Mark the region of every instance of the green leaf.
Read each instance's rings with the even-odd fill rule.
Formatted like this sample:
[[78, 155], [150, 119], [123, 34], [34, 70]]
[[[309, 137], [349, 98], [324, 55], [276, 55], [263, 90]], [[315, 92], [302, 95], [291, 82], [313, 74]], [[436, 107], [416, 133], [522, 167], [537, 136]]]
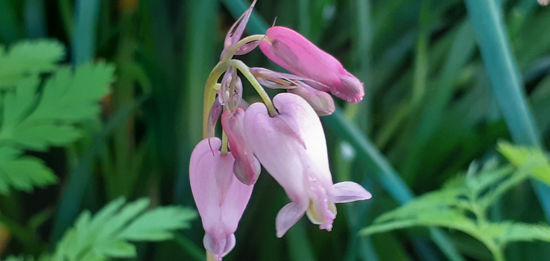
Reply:
[[104, 63], [88, 63], [77, 67], [74, 73], [70, 67], [64, 67], [59, 70], [47, 81], [40, 101], [34, 111], [27, 120], [32, 121], [51, 120], [70, 121], [74, 121], [86, 119], [96, 115], [99, 111], [99, 99], [108, 93], [108, 86], [113, 80], [114, 67]]
[[33, 157], [21, 156], [21, 152], [13, 147], [5, 146], [0, 146], [0, 194], [7, 194], [11, 187], [28, 192], [32, 191], [33, 187], [43, 187], [55, 183], [57, 179], [50, 169], [45, 166], [40, 160]]
[[127, 241], [159, 241], [171, 238], [174, 231], [189, 227], [189, 222], [196, 217], [196, 213], [190, 209], [179, 207], [161, 207], [147, 211], [149, 199], [141, 199], [125, 205], [125, 199], [117, 199], [106, 206], [93, 217], [88, 211], [83, 212], [77, 220], [73, 228], [69, 229], [58, 244], [54, 257], [55, 260], [107, 260], [111, 258], [131, 258], [136, 256], [136, 249]]
[[20, 81], [24, 79], [29, 75], [52, 71], [56, 68], [56, 64], [63, 59], [65, 55], [65, 51], [63, 47], [59, 42], [51, 40], [36, 40], [34, 41], [27, 41], [21, 42], [15, 45], [8, 51], [6, 51], [4, 46], [0, 45], [0, 69], [0, 89], [14, 86]]
[[[172, 234], [168, 231], [180, 228], [187, 228], [188, 228], [186, 221], [196, 216], [194, 211], [187, 209], [182, 209], [178, 207], [164, 207], [145, 213], [133, 222], [121, 233], [121, 237], [129, 240], [144, 241], [150, 241], [165, 240], [171, 238]], [[181, 224], [185, 225], [182, 227]]]
[[27, 149], [38, 150], [45, 150], [50, 146], [64, 146], [74, 141], [80, 137], [80, 131], [74, 124], [97, 115], [100, 109], [99, 104], [100, 99], [108, 92], [108, 85], [113, 79], [113, 67], [102, 63], [96, 64], [86, 64], [78, 67], [74, 73], [68, 66], [59, 70], [46, 82], [40, 97], [37, 92], [39, 84], [38, 77], [29, 77], [19, 81], [14, 91], [6, 94], [4, 101], [4, 116], [0, 133], [0, 141], [5, 141]]
[[550, 242], [550, 226], [543, 224], [536, 225], [532, 224], [516, 223], [506, 223], [502, 224], [498, 224], [498, 226], [503, 227], [503, 234], [499, 235], [499, 239], [503, 242], [533, 241], [536, 240]]
[[499, 142], [498, 147], [499, 152], [509, 161], [518, 168], [529, 168], [529, 174], [534, 178], [550, 186], [550, 162], [544, 153], [544, 152], [537, 148], [533, 147], [517, 146], [504, 142]]

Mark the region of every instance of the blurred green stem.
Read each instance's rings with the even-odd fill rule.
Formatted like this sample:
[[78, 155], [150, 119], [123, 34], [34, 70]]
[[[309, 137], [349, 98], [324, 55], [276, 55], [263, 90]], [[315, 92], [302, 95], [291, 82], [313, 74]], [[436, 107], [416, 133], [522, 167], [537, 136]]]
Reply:
[[269, 96], [262, 87], [254, 76], [250, 71], [247, 65], [242, 62], [243, 61], [232, 59], [234, 60], [230, 60], [230, 64], [239, 70], [251, 84], [259, 95], [266, 106], [269, 112], [270, 116], [274, 116], [278, 114]]
[[71, 10], [72, 8], [70, 3], [69, 0], [58, 0], [59, 9], [61, 14], [62, 21], [66, 31], [67, 38], [69, 39], [73, 39], [73, 22], [72, 24], [73, 19]]

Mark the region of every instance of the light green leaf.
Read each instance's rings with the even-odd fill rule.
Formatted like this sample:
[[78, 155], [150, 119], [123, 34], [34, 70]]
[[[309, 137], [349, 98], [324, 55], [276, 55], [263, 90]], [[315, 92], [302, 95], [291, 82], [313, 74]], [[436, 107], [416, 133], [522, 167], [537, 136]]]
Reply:
[[41, 123], [43, 124], [30, 125], [32, 126], [19, 125], [13, 135], [13, 139], [17, 144], [29, 149], [40, 150], [44, 150], [51, 146], [62, 146], [70, 143], [78, 139], [81, 135], [80, 131], [72, 125], [58, 125], [50, 123]]
[[100, 98], [107, 94], [109, 89], [108, 86], [113, 80], [114, 67], [104, 63], [98, 63], [94, 64], [88, 63], [77, 67], [74, 73], [70, 67], [65, 67], [60, 69], [47, 81], [40, 101], [34, 111], [27, 120], [32, 121], [48, 120], [77, 121], [89, 118], [95, 115], [99, 112], [99, 102]]
[[19, 81], [23, 80], [29, 75], [52, 71], [56, 69], [56, 64], [63, 59], [65, 55], [65, 51], [63, 47], [59, 42], [51, 40], [35, 40], [33, 41], [29, 41], [21, 42], [13, 46], [10, 50], [6, 52], [4, 47], [0, 45], [0, 75], [0, 89], [15, 86]]
[[55, 252], [54, 259], [71, 261], [75, 260], [107, 260], [111, 258], [131, 258], [136, 256], [136, 249], [128, 241], [159, 241], [171, 238], [173, 231], [189, 227], [189, 223], [196, 215], [194, 211], [180, 207], [160, 207], [147, 211], [149, 199], [141, 199], [125, 205], [125, 200], [117, 199], [106, 206], [93, 217], [88, 211], [83, 212], [77, 220], [73, 228], [69, 229], [58, 244]]
[[57, 179], [55, 176], [40, 160], [33, 157], [21, 156], [21, 152], [14, 148], [6, 146], [0, 146], [0, 194], [7, 194], [11, 187], [28, 192], [32, 191], [33, 187], [41, 187], [55, 183]]
[[[155, 240], [163, 240], [171, 238], [172, 234], [167, 232], [174, 229], [181, 228], [179, 224], [187, 224], [186, 221], [195, 218], [196, 214], [193, 210], [183, 210], [177, 207], [163, 207], [144, 214], [133, 222], [121, 233], [120, 237], [130, 240], [148, 241]], [[186, 226], [182, 228], [188, 228]]]
[[543, 224], [534, 225], [536, 224], [512, 223], [503, 223], [501, 224], [494, 224], [493, 226], [501, 227], [502, 233], [497, 237], [504, 243], [510, 242], [529, 241], [533, 241], [538, 240], [543, 241], [550, 242], [550, 226]]
[[533, 147], [515, 146], [511, 144], [504, 142], [499, 142], [498, 147], [499, 152], [509, 161], [515, 166], [519, 168], [526, 167], [524, 168], [529, 168], [531, 176], [536, 179], [550, 186], [550, 162], [544, 153], [544, 152], [537, 148]]

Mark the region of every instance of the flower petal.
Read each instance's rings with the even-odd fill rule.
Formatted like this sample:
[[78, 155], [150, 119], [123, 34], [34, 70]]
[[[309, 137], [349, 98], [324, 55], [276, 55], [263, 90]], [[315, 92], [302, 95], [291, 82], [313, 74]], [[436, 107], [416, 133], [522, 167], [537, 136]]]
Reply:
[[222, 260], [222, 258], [234, 248], [236, 242], [234, 234], [231, 234], [227, 236], [216, 238], [207, 233], [203, 238], [203, 244], [206, 250], [212, 254], [218, 260]]
[[323, 116], [330, 115], [334, 112], [335, 108], [334, 101], [330, 95], [326, 92], [317, 90], [304, 83], [299, 82], [296, 88], [290, 89], [289, 92], [298, 95], [307, 101], [319, 116]]
[[236, 177], [244, 184], [251, 185], [255, 183], [261, 171], [261, 167], [260, 164], [254, 155], [248, 143], [247, 137], [245, 136], [244, 123], [245, 111], [238, 107], [234, 113], [227, 110], [222, 114], [222, 126], [228, 138], [229, 147], [233, 156], [235, 157], [235, 161], [233, 169]]
[[337, 183], [333, 185], [333, 201], [336, 203], [343, 203], [369, 199], [373, 196], [360, 185], [354, 182], [348, 181]]
[[234, 44], [240, 40], [243, 33], [245, 29], [249, 19], [257, 0], [254, 0], [250, 6], [237, 20], [231, 27], [228, 32], [224, 41], [224, 49], [221, 54], [220, 59], [222, 59], [229, 48]]
[[304, 214], [307, 208], [307, 203], [290, 202], [281, 209], [278, 213], [276, 219], [276, 231], [277, 237], [281, 238]]

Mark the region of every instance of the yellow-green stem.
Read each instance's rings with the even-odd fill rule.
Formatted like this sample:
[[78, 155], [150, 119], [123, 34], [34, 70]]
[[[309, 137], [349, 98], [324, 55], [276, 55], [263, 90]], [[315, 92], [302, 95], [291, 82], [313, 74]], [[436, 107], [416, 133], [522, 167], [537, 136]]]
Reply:
[[206, 261], [217, 261], [217, 260], [210, 252], [206, 251]]
[[204, 93], [203, 110], [203, 138], [208, 138], [207, 125], [208, 119], [211, 107], [215, 98], [216, 93], [214, 89], [216, 88], [218, 78], [220, 77], [229, 66], [229, 63], [220, 61], [213, 69], [210, 73], [205, 85]]
[[242, 39], [233, 45], [227, 52], [224, 56], [222, 60], [223, 61], [227, 61], [231, 59], [241, 47], [248, 43], [255, 41], [259, 41], [265, 38], [265, 35], [259, 34], [255, 34], [257, 35], [251, 35]]
[[241, 61], [233, 59], [229, 61], [230, 65], [238, 69], [246, 78], [251, 84], [259, 95], [266, 106], [269, 112], [270, 116], [276, 116], [277, 112], [269, 96], [265, 91], [264, 89], [257, 80], [252, 74], [249, 69], [248, 66]]
[[222, 130], [222, 144], [221, 151], [222, 155], [225, 155], [228, 151], [228, 143], [227, 136], [225, 132], [225, 131]]
[[[266, 35], [252, 35], [242, 39], [233, 45], [228, 51], [220, 62], [214, 67], [210, 73], [205, 85], [204, 93], [203, 114], [203, 138], [208, 138], [207, 123], [211, 107], [215, 98], [216, 93], [215, 90], [217, 86], [217, 81], [220, 77], [230, 65], [230, 60], [241, 47], [246, 44], [250, 42], [262, 40]], [[243, 65], [245, 64], [241, 62]]]

